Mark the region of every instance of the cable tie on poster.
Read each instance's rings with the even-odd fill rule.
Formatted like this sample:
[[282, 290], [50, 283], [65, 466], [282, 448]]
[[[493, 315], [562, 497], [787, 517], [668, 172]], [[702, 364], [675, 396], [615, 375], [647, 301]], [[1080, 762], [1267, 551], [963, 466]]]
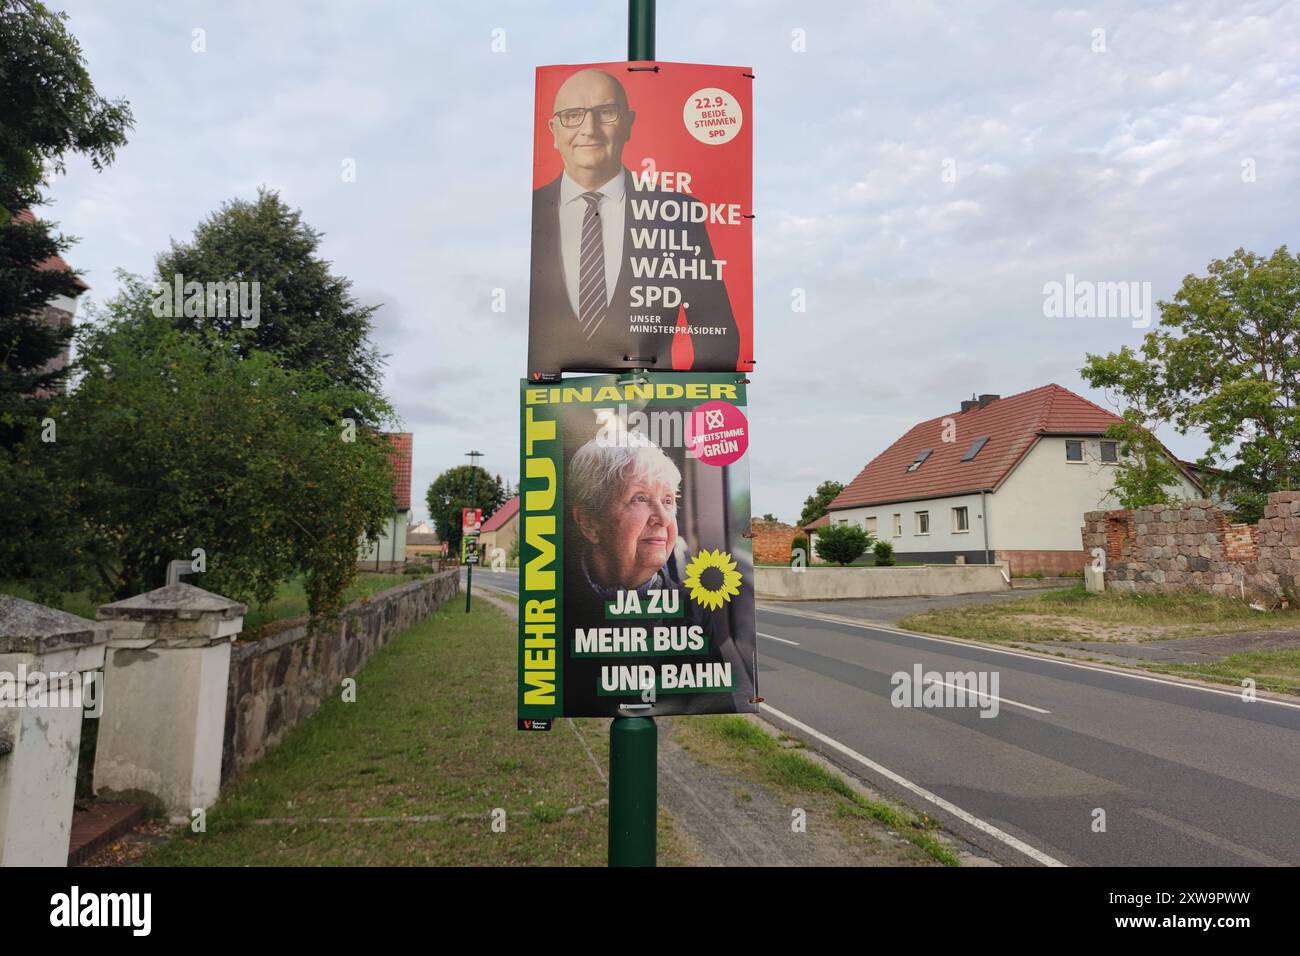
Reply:
[[741, 538], [751, 539], [757, 536], [752, 532], [747, 533], [742, 533]]
[[661, 68], [657, 65], [652, 67], [628, 67], [627, 72], [653, 72], [658, 73]]
[[619, 703], [619, 710], [639, 710], [652, 708], [654, 705], [650, 703], [629, 704], [625, 703]]
[[754, 697], [749, 700], [749, 703], [753, 704], [765, 702], [765, 698], [761, 697]]
[[[750, 384], [751, 380], [747, 378], [741, 378], [736, 380], [734, 384]], [[757, 364], [752, 361], [754, 360], [749, 360], [752, 364]]]
[[755, 219], [757, 215], [753, 214], [742, 214], [742, 218], [749, 219]]
[[656, 364], [657, 362], [657, 357], [645, 357], [626, 355], [623, 356], [623, 361], [630, 362]]
[[744, 77], [751, 78], [752, 80], [756, 76], [752, 73], [742, 73], [741, 75]]

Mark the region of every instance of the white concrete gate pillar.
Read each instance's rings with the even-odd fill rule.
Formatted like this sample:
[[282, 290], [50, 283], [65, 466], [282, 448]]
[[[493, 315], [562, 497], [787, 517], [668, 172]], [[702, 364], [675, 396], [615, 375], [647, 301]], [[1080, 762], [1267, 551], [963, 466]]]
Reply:
[[104, 663], [107, 626], [11, 596], [0, 595], [0, 866], [67, 866], [84, 703], [95, 703], [103, 692], [102, 680], [83, 695], [87, 679], [97, 679]]
[[98, 618], [113, 625], [105, 665], [105, 706], [99, 729], [94, 774], [96, 795], [142, 793], [156, 797], [171, 816], [189, 817], [194, 809], [211, 807], [219, 795], [231, 643], [241, 629], [246, 606], [188, 584], [178, 583], [98, 608]]

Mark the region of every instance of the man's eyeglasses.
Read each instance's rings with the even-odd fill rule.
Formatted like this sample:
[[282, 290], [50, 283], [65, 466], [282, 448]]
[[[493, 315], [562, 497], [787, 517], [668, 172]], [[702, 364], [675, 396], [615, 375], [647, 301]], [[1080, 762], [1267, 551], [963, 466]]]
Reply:
[[585, 121], [587, 112], [594, 113], [597, 122], [601, 124], [611, 124], [617, 122], [623, 114], [623, 108], [617, 104], [606, 104], [588, 108], [572, 108], [558, 111], [554, 115], [560, 122], [563, 127], [572, 128], [580, 126]]

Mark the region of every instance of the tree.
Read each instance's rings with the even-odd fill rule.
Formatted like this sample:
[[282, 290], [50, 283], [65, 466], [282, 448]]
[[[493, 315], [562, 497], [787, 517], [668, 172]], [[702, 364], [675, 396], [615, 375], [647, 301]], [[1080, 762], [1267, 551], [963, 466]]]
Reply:
[[[426, 495], [426, 504], [440, 540], [447, 542], [451, 553], [458, 554], [462, 535], [462, 508], [481, 507], [485, 521], [507, 500], [500, 476], [494, 478], [480, 466], [461, 465], [444, 471], [431, 484]], [[474, 494], [472, 500], [470, 495], [471, 475], [474, 476]]]
[[830, 502], [843, 491], [844, 485], [838, 482], [827, 480], [818, 485], [814, 494], [805, 499], [804, 505], [799, 521], [799, 526], [804, 527], [828, 513]]
[[1134, 508], [1156, 504], [1170, 504], [1180, 496], [1175, 491], [1181, 487], [1183, 476], [1154, 435], [1136, 421], [1126, 418], [1125, 422], [1112, 424], [1105, 432], [1105, 437], [1119, 441], [1119, 463], [1116, 467], [1113, 491], [1121, 507]]
[[58, 442], [27, 451], [47, 455], [62, 507], [51, 513], [75, 529], [75, 550], [48, 554], [48, 579], [67, 585], [76, 574], [96, 578], [100, 591], [120, 598], [162, 585], [169, 560], [190, 558], [201, 548], [206, 565], [203, 587], [243, 601], [269, 601], [281, 581], [302, 572], [312, 614], [337, 612], [354, 573], [359, 538], [377, 537], [392, 508], [391, 446], [383, 436], [358, 427], [351, 439], [335, 418], [338, 407], [358, 406], [374, 421], [391, 418], [391, 411], [378, 397], [331, 382], [320, 370], [281, 369], [270, 354], [256, 351], [241, 359], [216, 335], [184, 333], [152, 314], [152, 294], [140, 280], [123, 275], [125, 288], [96, 323], [79, 330], [81, 380], [74, 394], [55, 402]]
[[1218, 469], [1205, 475], [1210, 487], [1236, 509], [1239, 521], [1259, 518], [1269, 491], [1300, 488], [1300, 259], [1282, 246], [1266, 259], [1238, 248], [1228, 259], [1211, 261], [1205, 276], [1188, 275], [1170, 302], [1160, 302], [1160, 325], [1145, 336], [1139, 351], [1126, 347], [1103, 356], [1089, 354], [1082, 375], [1092, 386], [1116, 391], [1128, 403], [1127, 420], [1150, 427], [1168, 420], [1183, 434], [1194, 428], [1205, 431], [1211, 445], [1200, 463]]
[[[177, 328], [188, 331], [209, 330], [233, 342], [242, 356], [258, 348], [272, 353], [282, 367], [301, 370], [319, 368], [337, 385], [377, 394], [383, 362], [370, 342], [371, 317], [378, 306], [362, 306], [352, 297], [350, 280], [331, 274], [329, 263], [317, 255], [322, 235], [303, 222], [299, 211], [288, 208], [276, 192], [261, 188], [255, 201], [233, 199], [197, 226], [192, 241], [172, 244], [170, 250], [157, 258], [158, 311], [171, 317]], [[256, 324], [225, 306], [196, 315], [173, 295], [180, 276], [183, 300], [190, 298], [183, 285], [190, 283], [257, 283]]]
[[86, 69], [81, 47], [65, 27], [66, 13], [53, 13], [37, 0], [0, 0], [0, 227], [18, 210], [34, 207], [42, 202], [38, 188], [50, 172], [63, 172], [65, 154], [72, 152], [87, 156], [98, 171], [113, 161], [116, 149], [126, 143], [126, 131], [134, 125], [129, 105], [123, 100], [108, 101], [97, 92]]
[[880, 540], [876, 542], [872, 548], [875, 560], [875, 566], [879, 567], [892, 566], [896, 563], [894, 555], [893, 544], [887, 541]]
[[779, 523], [779, 519], [773, 514], [769, 512], [764, 514], [760, 520], [764, 522], [771, 523]]
[[43, 544], [68, 532], [57, 506], [58, 490], [42, 469], [47, 458], [36, 435], [46, 435], [50, 393], [59, 387], [66, 373], [45, 368], [68, 343], [72, 329], [48, 325], [41, 310], [58, 295], [74, 295], [78, 287], [73, 271], [39, 268], [71, 245], [72, 239], [55, 233], [55, 224], [38, 219], [28, 211], [44, 203], [39, 190], [48, 177], [63, 170], [66, 153], [86, 155], [97, 170], [110, 163], [133, 121], [126, 101], [109, 102], [99, 95], [90, 79], [80, 47], [64, 26], [65, 14], [54, 14], [35, 0], [0, 0], [0, 492], [0, 578], [29, 567]]
[[852, 563], [869, 549], [874, 540], [866, 531], [855, 525], [832, 525], [819, 530], [815, 537], [815, 547], [817, 555], [826, 561], [846, 566]]
[[77, 294], [78, 286], [74, 272], [40, 268], [46, 261], [71, 247], [72, 239], [50, 231], [56, 227], [27, 211], [43, 203], [40, 188], [51, 174], [64, 170], [64, 155], [70, 152], [87, 156], [97, 170], [111, 162], [133, 120], [126, 101], [108, 102], [97, 92], [89, 76], [79, 44], [63, 25], [67, 14], [54, 14], [36, 0], [0, 0], [0, 451], [12, 451], [25, 430], [45, 417], [47, 392], [59, 386], [65, 372], [46, 372], [44, 367], [66, 347], [72, 330], [48, 325], [40, 311], [55, 296]]

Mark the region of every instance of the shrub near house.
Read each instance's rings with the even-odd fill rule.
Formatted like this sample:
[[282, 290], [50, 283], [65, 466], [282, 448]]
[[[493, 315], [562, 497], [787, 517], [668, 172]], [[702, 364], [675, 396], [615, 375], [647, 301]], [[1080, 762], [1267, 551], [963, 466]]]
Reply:
[[818, 556], [827, 561], [847, 566], [864, 554], [873, 543], [873, 539], [859, 527], [852, 525], [839, 525], [825, 528], [817, 537], [815, 546]]

